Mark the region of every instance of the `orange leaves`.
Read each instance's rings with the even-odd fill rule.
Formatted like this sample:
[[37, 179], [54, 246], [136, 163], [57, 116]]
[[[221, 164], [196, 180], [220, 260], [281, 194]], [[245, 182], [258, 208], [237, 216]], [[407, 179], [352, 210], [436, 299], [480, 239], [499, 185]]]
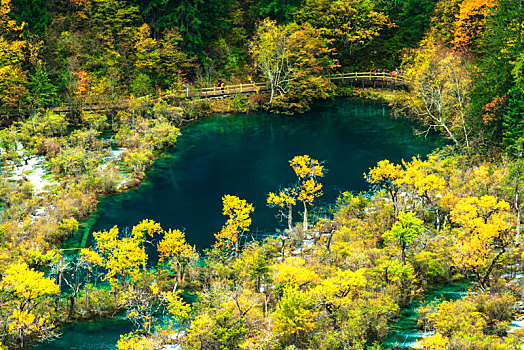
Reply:
[[460, 5], [460, 10], [456, 18], [454, 38], [453, 44], [456, 49], [466, 48], [472, 44], [473, 40], [477, 38], [484, 28], [484, 17], [488, 9], [496, 6], [497, 2], [494, 0], [465, 0]]
[[88, 92], [89, 88], [89, 77], [87, 72], [83, 71], [78, 71], [80, 72], [73, 72], [74, 77], [75, 75], [76, 81], [76, 87], [73, 92], [75, 95], [79, 96], [83, 95]]

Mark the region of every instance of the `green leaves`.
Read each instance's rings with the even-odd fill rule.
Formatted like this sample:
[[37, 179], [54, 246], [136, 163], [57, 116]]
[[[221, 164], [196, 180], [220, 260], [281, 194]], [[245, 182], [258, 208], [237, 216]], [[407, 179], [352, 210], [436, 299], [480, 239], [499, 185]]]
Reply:
[[416, 238], [423, 233], [423, 221], [417, 218], [414, 213], [410, 212], [400, 212], [398, 215], [397, 221], [395, 222], [390, 230], [383, 234], [383, 238], [387, 241], [394, 241], [398, 242], [401, 246], [401, 250], [402, 254], [401, 256], [403, 263], [405, 263], [406, 257], [405, 251], [408, 245], [412, 243]]

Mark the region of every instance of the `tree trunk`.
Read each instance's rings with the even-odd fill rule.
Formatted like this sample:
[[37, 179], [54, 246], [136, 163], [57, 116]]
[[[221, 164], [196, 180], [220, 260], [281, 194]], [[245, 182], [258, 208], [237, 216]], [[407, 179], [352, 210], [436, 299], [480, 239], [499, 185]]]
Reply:
[[181, 279], [182, 265], [181, 266], [180, 262], [177, 262], [177, 272], [176, 279], [177, 283], [179, 283]]
[[281, 257], [283, 261], [284, 259], [284, 252], [285, 244], [287, 237], [282, 236], [282, 240], [281, 253]]
[[239, 253], [239, 245], [240, 235], [237, 235], [237, 239], [235, 243], [235, 257], [237, 257], [238, 259]]
[[76, 296], [77, 295], [73, 294], [69, 297], [70, 303], [70, 304], [68, 316], [68, 321], [70, 321], [71, 320], [74, 313], [74, 308]]
[[308, 220], [307, 216], [308, 214], [307, 210], [307, 206], [306, 202], [303, 202], [304, 208], [303, 225], [303, 233], [305, 234], [307, 232], [308, 228]]
[[288, 206], [288, 227], [290, 232], [291, 232], [293, 227], [292, 224], [292, 206], [290, 203]]

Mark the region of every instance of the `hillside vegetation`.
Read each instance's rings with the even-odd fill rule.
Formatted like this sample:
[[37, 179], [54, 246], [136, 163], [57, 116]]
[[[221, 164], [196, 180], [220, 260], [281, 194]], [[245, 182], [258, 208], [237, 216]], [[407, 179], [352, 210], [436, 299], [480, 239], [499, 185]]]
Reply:
[[[378, 349], [400, 309], [436, 285], [460, 280], [471, 284], [471, 293], [458, 300], [423, 306], [419, 311], [421, 327], [433, 332], [418, 343], [424, 349], [522, 349], [524, 330], [508, 327], [516, 317], [522, 317], [522, 208], [524, 181], [524, 61], [522, 0], [243, 0], [0, 0], [0, 153], [3, 177], [0, 186], [0, 348], [27, 348], [32, 343], [53, 337], [58, 326], [75, 320], [125, 313], [138, 330], [120, 338], [118, 349], [158, 349], [177, 342], [185, 349]], [[253, 205], [238, 197], [224, 194], [222, 211], [226, 221], [212, 248], [202, 253], [185, 241], [185, 232], [146, 219], [127, 232], [117, 227], [93, 234], [96, 245], [78, 252], [64, 252], [58, 248], [96, 208], [97, 197], [137, 185], [162, 151], [175, 146], [183, 123], [219, 111], [271, 110], [276, 115], [306, 112], [315, 101], [342, 96], [379, 96], [382, 91], [364, 92], [331, 82], [330, 74], [373, 70], [382, 75], [398, 73], [408, 80], [407, 90], [386, 94], [397, 114], [418, 120], [422, 134], [434, 129], [450, 140], [450, 146], [423, 159], [407, 159], [398, 165], [384, 159], [363, 175], [373, 190], [362, 194], [342, 193], [331, 216], [312, 222], [308, 214], [322, 194], [323, 163], [304, 154], [289, 160], [297, 182], [268, 195], [268, 203], [288, 219], [286, 233], [242, 246], [240, 242], [249, 230]], [[163, 97], [184, 89], [265, 81], [270, 91], [211, 100]], [[159, 264], [148, 264], [147, 250], [158, 250]], [[296, 205], [302, 209], [300, 223], [291, 215]], [[190, 306], [182, 291], [198, 295]], [[171, 325], [159, 322], [160, 315], [168, 315]]]

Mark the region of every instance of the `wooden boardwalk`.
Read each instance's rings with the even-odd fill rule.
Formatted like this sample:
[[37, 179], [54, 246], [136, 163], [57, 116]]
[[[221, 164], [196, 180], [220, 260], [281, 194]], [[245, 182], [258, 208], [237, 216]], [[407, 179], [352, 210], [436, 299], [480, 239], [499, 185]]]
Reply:
[[[206, 99], [221, 98], [239, 94], [244, 94], [263, 93], [268, 92], [270, 88], [268, 83], [247, 83], [249, 84], [226, 85], [222, 87], [215, 86], [211, 87], [197, 87], [189, 86], [180, 90], [171, 91], [150, 97], [149, 102], [153, 104], [163, 100], [169, 101], [170, 100], [198, 98]], [[346, 83], [364, 88], [390, 88], [397, 89], [407, 87], [407, 79], [402, 75], [376, 74], [373, 72], [355, 72], [351, 73], [337, 74], [329, 76], [332, 82], [336, 84]], [[76, 109], [92, 111], [105, 111], [113, 109], [126, 109], [132, 105], [128, 100], [120, 103], [112, 105], [110, 104], [88, 103], [77, 106], [66, 104], [57, 107], [51, 108], [51, 111], [58, 113], [66, 113]]]

